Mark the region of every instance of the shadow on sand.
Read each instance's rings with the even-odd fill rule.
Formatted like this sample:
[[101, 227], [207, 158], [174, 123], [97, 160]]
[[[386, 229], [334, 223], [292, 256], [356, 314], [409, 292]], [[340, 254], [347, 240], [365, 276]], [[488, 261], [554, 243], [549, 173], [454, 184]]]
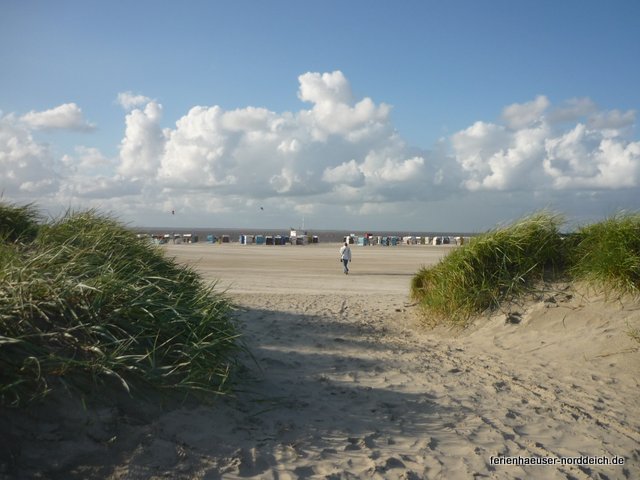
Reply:
[[[245, 342], [252, 355], [245, 355], [236, 383], [236, 395], [207, 404], [169, 405], [162, 409], [152, 400], [132, 401], [116, 395], [84, 411], [73, 399], [38, 408], [23, 414], [22, 428], [10, 421], [15, 443], [1, 465], [0, 478], [128, 478], [183, 478], [272, 477], [279, 464], [300, 465], [288, 471], [296, 478], [316, 477], [321, 473], [313, 465], [326, 460], [335, 465], [349, 465], [383, 475], [387, 469], [405, 468], [405, 478], [422, 478], [424, 471], [411, 466], [423, 465], [419, 457], [428, 455], [449, 432], [452, 436], [456, 421], [467, 414], [462, 407], [453, 409], [438, 404], [436, 395], [424, 387], [422, 392], [414, 376], [428, 374], [429, 365], [418, 365], [409, 373], [396, 360], [408, 348], [423, 349], [428, 347], [417, 343], [397, 345], [379, 341], [386, 329], [379, 323], [330, 315], [307, 315], [246, 308], [237, 315], [245, 332]], [[348, 476], [332, 476], [327, 473], [326, 478], [353, 478]]]

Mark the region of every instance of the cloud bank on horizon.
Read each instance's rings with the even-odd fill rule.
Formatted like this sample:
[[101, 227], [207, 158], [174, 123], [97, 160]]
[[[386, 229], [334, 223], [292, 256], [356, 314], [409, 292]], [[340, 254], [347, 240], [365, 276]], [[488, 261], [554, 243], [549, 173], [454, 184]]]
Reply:
[[[92, 132], [101, 127], [86, 120], [80, 107], [73, 102], [23, 114], [0, 112], [0, 189], [10, 201], [33, 201], [56, 212], [71, 207], [95, 207], [114, 212], [133, 223], [145, 225], [162, 223], [165, 214], [175, 209], [192, 223], [207, 218], [228, 226], [245, 226], [264, 221], [256, 213], [261, 205], [279, 222], [306, 215], [321, 219], [323, 228], [376, 225], [376, 217], [397, 218], [416, 229], [427, 207], [463, 197], [474, 203], [489, 199], [487, 204], [518, 201], [526, 211], [581, 195], [616, 206], [616, 195], [630, 196], [640, 185], [640, 141], [635, 140], [636, 111], [602, 110], [588, 98], [569, 99], [555, 106], [542, 94], [530, 101], [504, 106], [500, 120], [481, 120], [440, 140], [429, 150], [408, 145], [393, 125], [390, 105], [354, 96], [349, 82], [341, 71], [322, 73], [310, 72], [300, 75], [297, 95], [305, 107], [295, 112], [276, 112], [252, 106], [227, 111], [219, 106], [195, 106], [167, 128], [162, 103], [141, 93], [118, 92], [117, 101], [124, 111], [124, 134], [116, 156], [109, 157], [90, 145]], [[84, 132], [86, 143], [65, 154], [41, 137], [44, 132], [52, 143], [60, 131]]]

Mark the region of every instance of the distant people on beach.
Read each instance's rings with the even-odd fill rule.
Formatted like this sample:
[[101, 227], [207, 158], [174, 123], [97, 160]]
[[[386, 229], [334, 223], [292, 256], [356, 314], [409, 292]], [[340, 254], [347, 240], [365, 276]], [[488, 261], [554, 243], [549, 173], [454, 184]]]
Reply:
[[348, 275], [349, 271], [348, 265], [350, 261], [351, 263], [351, 250], [347, 242], [345, 242], [343, 246], [340, 249], [340, 260], [342, 261], [344, 269], [344, 273]]

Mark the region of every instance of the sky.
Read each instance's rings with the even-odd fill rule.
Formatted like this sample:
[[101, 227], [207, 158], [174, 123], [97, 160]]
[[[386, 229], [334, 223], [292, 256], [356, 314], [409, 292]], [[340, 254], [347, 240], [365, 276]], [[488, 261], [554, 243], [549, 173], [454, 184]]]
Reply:
[[640, 138], [637, 121], [640, 98], [640, 2], [575, 0], [325, 1], [262, 0], [204, 1], [0, 0], [0, 200], [20, 204], [33, 202], [54, 219], [66, 211], [96, 208], [132, 226], [270, 228], [304, 227], [319, 229], [482, 232], [545, 208], [566, 216], [568, 226], [591, 223], [624, 211], [640, 211]]

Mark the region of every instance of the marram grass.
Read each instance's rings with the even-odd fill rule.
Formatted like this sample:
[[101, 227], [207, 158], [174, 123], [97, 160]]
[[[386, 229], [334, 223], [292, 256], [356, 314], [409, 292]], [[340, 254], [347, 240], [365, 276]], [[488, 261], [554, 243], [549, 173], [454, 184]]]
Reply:
[[620, 213], [604, 221], [583, 227], [576, 233], [575, 244], [571, 252], [572, 262], [570, 271], [573, 277], [585, 282], [594, 287], [609, 293], [614, 292], [636, 295], [640, 294], [640, 213]]
[[496, 308], [502, 303], [520, 295], [542, 280], [556, 277], [562, 270], [566, 261], [565, 242], [557, 229], [563, 220], [558, 215], [542, 212], [523, 219], [509, 226], [492, 231], [474, 238], [468, 245], [453, 251], [435, 266], [421, 269], [412, 279], [411, 294], [424, 308], [427, 315], [433, 320], [443, 320], [464, 324], [472, 315]]
[[36, 208], [32, 204], [21, 206], [0, 202], [0, 242], [28, 242], [33, 240], [38, 232], [40, 216]]
[[21, 405], [46, 394], [50, 389], [63, 384], [81, 392], [93, 390], [103, 382], [115, 382], [127, 390], [140, 385], [191, 392], [225, 392], [238, 348], [238, 330], [230, 319], [231, 306], [225, 298], [204, 282], [192, 269], [177, 265], [157, 248], [137, 237], [113, 219], [90, 211], [68, 214], [60, 220], [39, 226], [38, 233], [31, 243], [18, 248], [10, 242], [0, 242], [0, 405]]
[[566, 237], [558, 233], [563, 219], [553, 213], [543, 212], [522, 219], [513, 224], [476, 237], [467, 245], [453, 251], [435, 266], [421, 269], [412, 279], [411, 294], [422, 305], [426, 317], [432, 322], [466, 323], [471, 317], [497, 308], [501, 305], [535, 289], [543, 282], [557, 280], [586, 282], [594, 288], [610, 293], [640, 295], [640, 213], [622, 213], [604, 221], [582, 227]]

